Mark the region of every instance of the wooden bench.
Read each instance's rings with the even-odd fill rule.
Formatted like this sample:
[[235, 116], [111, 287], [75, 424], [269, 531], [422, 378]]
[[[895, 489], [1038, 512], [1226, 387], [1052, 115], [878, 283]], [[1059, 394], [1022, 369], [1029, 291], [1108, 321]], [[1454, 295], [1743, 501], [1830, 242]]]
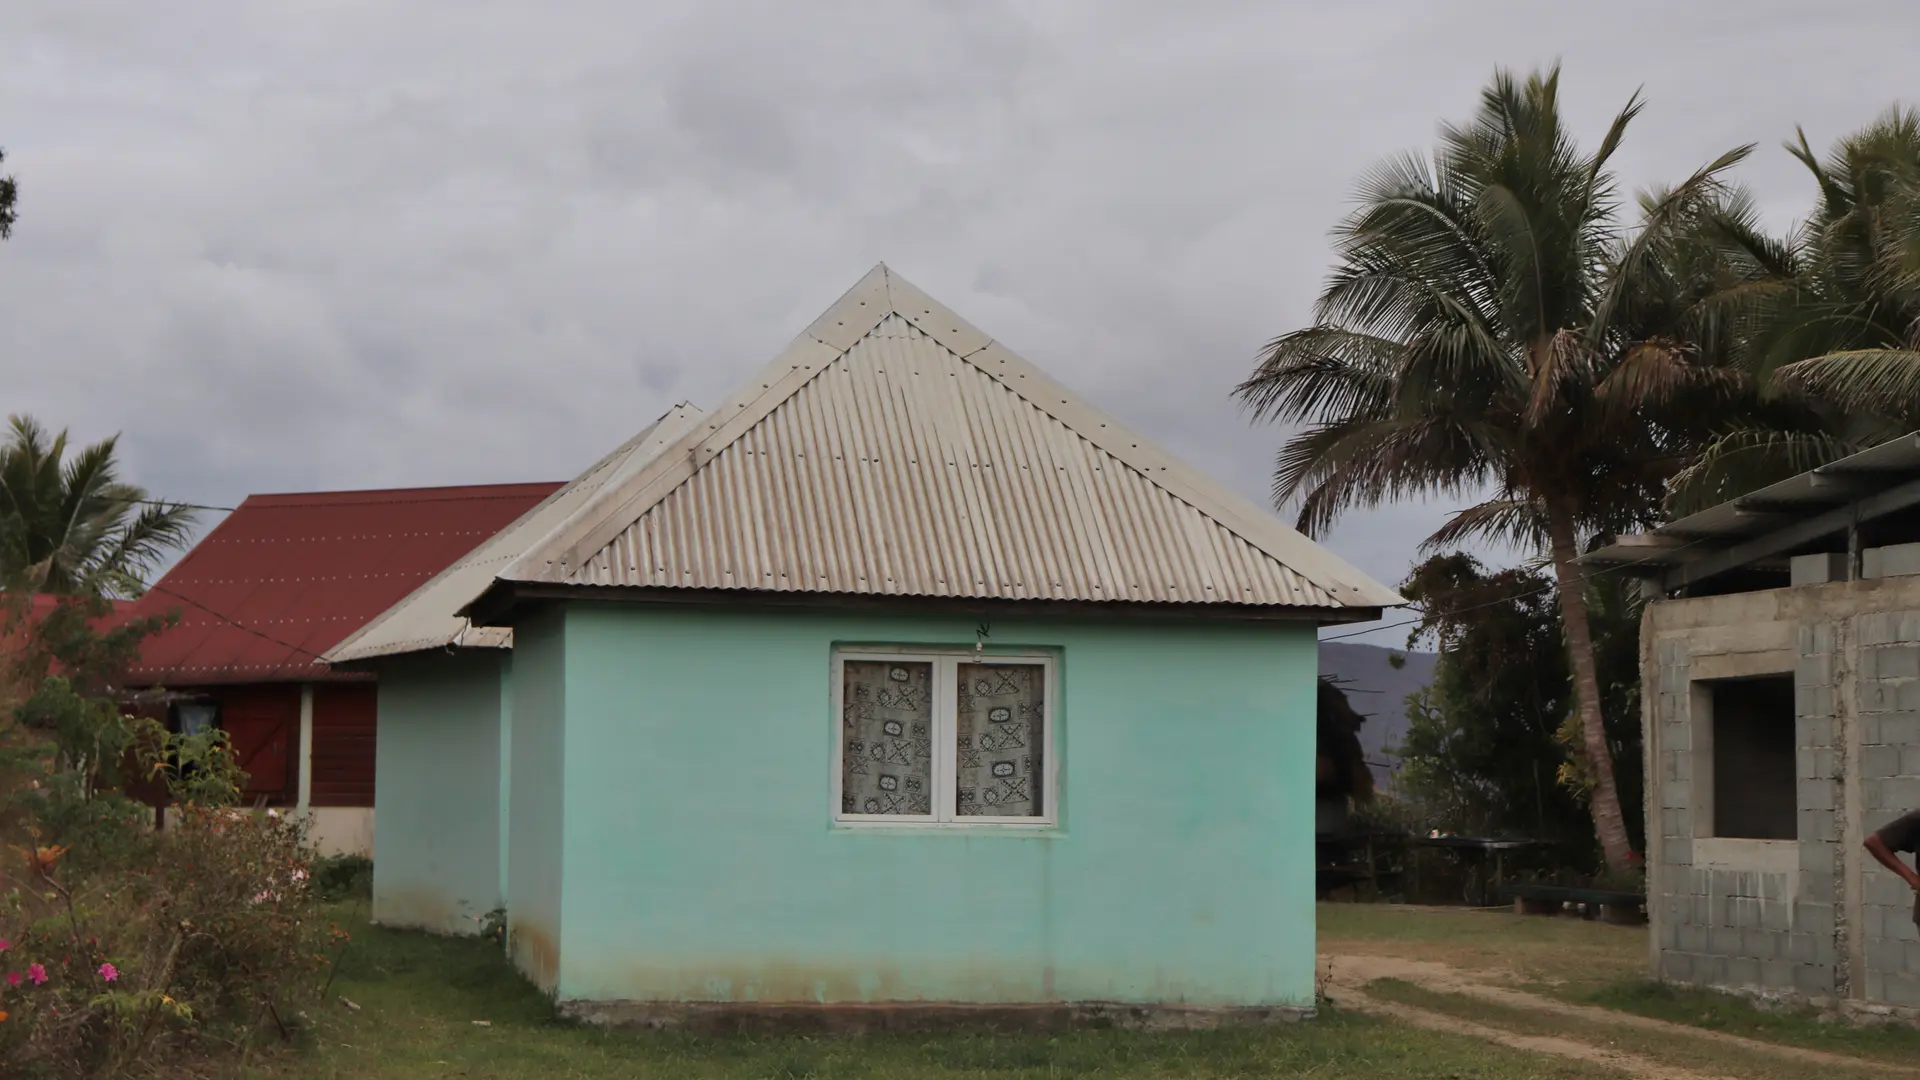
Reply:
[[1579, 905], [1584, 918], [1602, 917], [1606, 922], [1630, 925], [1645, 923], [1645, 896], [1637, 893], [1604, 889], [1522, 884], [1506, 886], [1502, 891], [1512, 900], [1516, 914], [1557, 915], [1570, 905]]

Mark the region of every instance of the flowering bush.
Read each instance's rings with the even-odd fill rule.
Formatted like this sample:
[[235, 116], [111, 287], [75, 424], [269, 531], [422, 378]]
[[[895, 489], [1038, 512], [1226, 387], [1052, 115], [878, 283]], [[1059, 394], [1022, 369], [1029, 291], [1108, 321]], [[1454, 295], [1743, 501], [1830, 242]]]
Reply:
[[[244, 777], [216, 736], [184, 738], [122, 712], [109, 692], [78, 677], [83, 667], [64, 662], [73, 679], [40, 672], [0, 713], [0, 834], [0, 1022], [0, 1074], [31, 1079], [152, 1075], [172, 1063], [244, 1048], [262, 1033], [289, 1037], [299, 999], [321, 984], [326, 928], [319, 923], [308, 849], [294, 820], [233, 808]], [[131, 767], [165, 783], [175, 803], [165, 832], [151, 829], [152, 813], [120, 792], [120, 774]]]
[[319, 923], [299, 827], [287, 819], [188, 805], [164, 834], [152, 837], [147, 859], [118, 873], [97, 872], [69, 880], [57, 850], [36, 851], [21, 860], [26, 872], [0, 905], [0, 970], [7, 972], [0, 998], [0, 1058], [29, 1076], [76, 1077], [119, 1074], [134, 1065], [246, 1045], [258, 1031], [287, 1033], [294, 1014], [291, 1007], [322, 978], [325, 927]]

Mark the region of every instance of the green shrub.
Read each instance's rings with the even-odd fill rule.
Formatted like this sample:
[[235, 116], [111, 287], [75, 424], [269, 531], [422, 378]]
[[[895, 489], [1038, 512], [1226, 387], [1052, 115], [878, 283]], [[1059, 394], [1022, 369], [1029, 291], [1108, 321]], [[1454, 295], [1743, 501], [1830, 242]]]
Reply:
[[[123, 712], [94, 651], [127, 639], [91, 641], [73, 616], [57, 612], [42, 624], [0, 618], [0, 632], [29, 644], [0, 675], [0, 841], [0, 1057], [7, 1080], [61, 1080], [158, 1074], [178, 1065], [197, 1074], [200, 1060], [240, 1053], [264, 1032], [291, 1039], [300, 1003], [323, 983], [330, 935], [319, 914], [311, 857], [297, 820], [233, 807], [246, 779], [217, 733], [186, 737], [170, 734], [154, 721]], [[139, 777], [162, 782], [173, 803], [167, 827], [156, 833], [151, 809], [124, 795], [125, 783]], [[51, 627], [61, 630], [54, 645], [41, 648]]]
[[373, 863], [368, 857], [357, 855], [321, 856], [314, 859], [312, 869], [314, 886], [323, 901], [336, 901], [348, 899], [370, 899], [372, 888]]

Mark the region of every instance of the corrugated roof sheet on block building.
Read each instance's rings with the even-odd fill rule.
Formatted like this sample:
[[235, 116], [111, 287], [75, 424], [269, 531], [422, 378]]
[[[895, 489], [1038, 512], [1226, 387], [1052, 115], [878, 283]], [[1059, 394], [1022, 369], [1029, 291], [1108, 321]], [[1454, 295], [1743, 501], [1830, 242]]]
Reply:
[[181, 623], [143, 643], [140, 661], [129, 674], [129, 682], [189, 685], [286, 680], [308, 681], [360, 677], [331, 670], [318, 660], [327, 650], [553, 493], [558, 483], [513, 484], [250, 496], [223, 520], [133, 606], [134, 614], [157, 614], [178, 608]]
[[882, 266], [871, 272], [761, 373], [678, 442], [599, 498], [500, 574], [504, 581], [566, 585], [912, 596], [975, 599], [1232, 605], [1356, 612], [1400, 604], [1402, 599], [1245, 499], [1178, 463]]
[[330, 663], [342, 663], [445, 647], [511, 647], [511, 628], [474, 626], [457, 612], [489, 586], [496, 574], [585, 507], [603, 490], [620, 483], [686, 434], [702, 414], [699, 409], [683, 401], [573, 480], [334, 647], [325, 656]]

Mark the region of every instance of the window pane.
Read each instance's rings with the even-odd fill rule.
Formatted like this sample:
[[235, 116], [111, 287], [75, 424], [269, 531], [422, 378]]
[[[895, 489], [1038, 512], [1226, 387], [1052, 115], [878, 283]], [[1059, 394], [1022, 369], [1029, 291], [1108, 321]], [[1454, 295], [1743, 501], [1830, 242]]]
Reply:
[[1044, 667], [1040, 665], [960, 664], [958, 672], [957, 758], [957, 814], [965, 816], [1026, 817], [1043, 815]]
[[848, 661], [844, 663], [843, 714], [842, 813], [931, 815], [932, 757], [932, 663], [923, 662]]
[[202, 703], [184, 703], [177, 706], [177, 714], [180, 733], [187, 736], [198, 735], [214, 727], [217, 713], [216, 706]]

